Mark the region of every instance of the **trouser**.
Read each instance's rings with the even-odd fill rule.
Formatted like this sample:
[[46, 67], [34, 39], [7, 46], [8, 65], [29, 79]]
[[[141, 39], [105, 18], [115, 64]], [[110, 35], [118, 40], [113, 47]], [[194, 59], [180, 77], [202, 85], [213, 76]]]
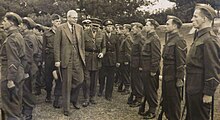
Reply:
[[142, 71], [141, 73], [141, 77], [144, 87], [144, 94], [145, 98], [148, 103], [149, 107], [149, 110], [148, 111], [152, 113], [155, 113], [156, 109], [158, 105], [158, 96], [157, 91], [159, 87], [159, 72], [157, 72], [155, 76], [151, 76], [150, 73], [150, 71]]
[[[100, 75], [99, 84], [100, 82], [99, 91], [100, 93], [104, 93], [103, 92], [105, 86], [105, 97], [108, 98], [112, 98], [113, 87], [114, 81], [115, 66], [103, 66], [100, 71]], [[106, 78], [106, 82], [105, 80]]]
[[181, 92], [180, 89], [182, 88], [177, 88], [176, 85], [176, 80], [167, 81], [163, 80], [162, 85], [162, 95], [163, 99], [162, 108], [165, 113], [166, 117], [170, 120], [180, 120], [181, 112], [181, 95], [180, 97]]
[[[47, 54], [46, 60], [45, 63], [45, 75], [46, 85], [46, 89], [48, 97], [50, 97], [53, 85], [53, 78], [54, 80], [52, 73], [55, 69], [56, 70], [58, 71], [56, 67], [53, 65], [55, 64], [54, 59], [54, 55], [52, 54]], [[55, 82], [56, 84], [54, 90], [54, 95], [57, 96], [61, 96], [62, 94], [62, 82], [60, 78], [59, 74], [57, 71], [58, 76], [59, 76], [57, 80]]]
[[211, 103], [203, 103], [203, 94], [201, 91], [200, 93], [194, 94], [186, 94], [186, 100], [187, 108], [187, 112], [186, 119], [189, 120], [209, 120], [210, 116], [211, 107]]
[[87, 102], [88, 102], [90, 98], [92, 100], [96, 99], [94, 98], [96, 94], [97, 83], [98, 75], [99, 77], [99, 72], [98, 70], [94, 71], [85, 70], [84, 75], [86, 76], [84, 77], [85, 79], [83, 83], [83, 91], [84, 97]]
[[37, 77], [36, 78], [35, 88], [33, 89], [36, 89], [36, 92], [40, 91], [43, 87], [44, 88], [46, 83], [45, 82], [45, 75], [43, 74], [45, 74], [44, 70], [41, 65], [39, 67], [38, 65], [38, 70], [36, 74]]
[[22, 114], [26, 116], [32, 116], [32, 112], [34, 107], [35, 107], [36, 101], [35, 101], [36, 99], [33, 94], [32, 92], [33, 86], [33, 84], [32, 77], [27, 77], [29, 78], [24, 79], [23, 92], [23, 99], [22, 103], [23, 105]]
[[137, 101], [140, 102], [141, 102], [143, 95], [143, 83], [141, 79], [141, 71], [140, 73], [139, 68], [137, 68], [131, 67], [131, 85], [132, 95], [134, 95]]
[[130, 66], [128, 65], [121, 64], [121, 66], [119, 68], [119, 77], [121, 84], [120, 82], [120, 87], [124, 87], [122, 86], [125, 85], [125, 90], [129, 90], [130, 82]]

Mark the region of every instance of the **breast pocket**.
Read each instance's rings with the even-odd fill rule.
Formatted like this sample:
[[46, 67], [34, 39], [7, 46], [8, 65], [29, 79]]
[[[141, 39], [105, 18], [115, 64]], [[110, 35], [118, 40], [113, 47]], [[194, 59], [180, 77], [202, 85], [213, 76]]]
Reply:
[[146, 44], [144, 44], [144, 46], [142, 48], [142, 55], [145, 56], [150, 56], [151, 54], [151, 47], [150, 42]]
[[175, 55], [175, 44], [169, 44], [171, 45], [164, 46], [163, 58], [168, 59], [174, 59]]

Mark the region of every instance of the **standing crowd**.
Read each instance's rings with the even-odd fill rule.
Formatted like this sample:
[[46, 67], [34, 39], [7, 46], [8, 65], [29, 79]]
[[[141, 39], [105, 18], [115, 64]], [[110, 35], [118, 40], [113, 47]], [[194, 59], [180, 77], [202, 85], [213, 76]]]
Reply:
[[[178, 120], [182, 119], [181, 110], [181, 103], [184, 98], [186, 101], [186, 120], [209, 120], [214, 94], [220, 81], [220, 38], [212, 31], [212, 21], [217, 16], [215, 11], [211, 6], [204, 4], [196, 4], [192, 20], [193, 27], [196, 29], [192, 45], [188, 49], [184, 38], [179, 31], [182, 26], [182, 22], [178, 17], [167, 15], [165, 43], [161, 50], [161, 40], [155, 31], [159, 26], [158, 22], [153, 19], [145, 19], [145, 25], [138, 22], [123, 25], [115, 24], [113, 20], [107, 19], [103, 21], [97, 18], [90, 18], [82, 21], [82, 26], [77, 24], [78, 14], [74, 9], [67, 12], [67, 21], [61, 24], [61, 17], [57, 14], [52, 14], [51, 19], [52, 27], [48, 28], [36, 23], [29, 17], [25, 17], [21, 18], [18, 14], [11, 12], [7, 12], [2, 21], [1, 38], [1, 49], [0, 53], [1, 65], [1, 81], [2, 117], [6, 120], [32, 120], [32, 112], [36, 104], [36, 97], [41, 94], [41, 89], [46, 89], [45, 103], [53, 103], [53, 107], [58, 109], [62, 107], [64, 115], [69, 117], [71, 104], [76, 110], [82, 108], [78, 101], [79, 91], [82, 87], [83, 96], [84, 100], [81, 106], [86, 107], [92, 104], [97, 105], [96, 96], [100, 97], [104, 96], [107, 101], [112, 102], [113, 88], [114, 84], [118, 84], [118, 91], [123, 95], [129, 95], [127, 103], [130, 107], [139, 107], [138, 114], [144, 116], [143, 119], [152, 119], [156, 117], [156, 111], [159, 105], [162, 105], [162, 110], [168, 120]], [[159, 101], [158, 94], [160, 74], [162, 77], [162, 96]], [[54, 93], [52, 94], [53, 83], [55, 83]], [[185, 88], [185, 96], [182, 94]]]

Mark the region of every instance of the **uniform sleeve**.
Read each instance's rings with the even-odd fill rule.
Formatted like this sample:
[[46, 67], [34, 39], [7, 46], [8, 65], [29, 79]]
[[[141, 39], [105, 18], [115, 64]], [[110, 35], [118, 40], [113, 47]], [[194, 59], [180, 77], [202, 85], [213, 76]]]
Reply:
[[46, 49], [47, 39], [45, 35], [45, 32], [43, 35], [43, 40], [42, 53], [42, 61], [45, 62], [45, 61], [46, 57], [45, 59], [46, 55]]
[[205, 76], [204, 74], [205, 80], [203, 93], [206, 95], [213, 96], [218, 85], [220, 81], [220, 43], [218, 38], [218, 41], [210, 40], [205, 41], [204, 46], [204, 64]]
[[58, 27], [55, 34], [54, 45], [54, 56], [55, 62], [61, 62], [60, 54], [61, 50], [61, 46], [62, 36], [62, 32], [61, 27]]
[[176, 54], [175, 52], [176, 56], [175, 55], [176, 59], [175, 57], [176, 60], [176, 78], [180, 79], [184, 79], [184, 73], [186, 60], [187, 46], [185, 40], [178, 40], [176, 44], [175, 50]]
[[102, 52], [104, 56], [106, 52], [106, 38], [104, 34], [105, 33], [102, 33], [103, 37], [101, 45], [101, 54]]
[[130, 62], [131, 56], [132, 40], [130, 39], [132, 39], [131, 36], [129, 36], [126, 38], [125, 45], [125, 52], [126, 60], [129, 60], [126, 62]]
[[161, 46], [160, 42], [158, 38], [154, 37], [154, 40], [152, 40], [151, 45], [152, 56], [151, 61], [151, 72], [156, 73], [158, 70], [160, 66], [161, 54]]
[[14, 80], [12, 81], [16, 80], [17, 75], [18, 71], [18, 68], [20, 64], [19, 53], [18, 54], [19, 48], [19, 44], [15, 42], [17, 41], [13, 40], [13, 38], [8, 38], [6, 44], [6, 48], [8, 63], [7, 62], [8, 67], [6, 68], [8, 68], [7, 75], [7, 80]]

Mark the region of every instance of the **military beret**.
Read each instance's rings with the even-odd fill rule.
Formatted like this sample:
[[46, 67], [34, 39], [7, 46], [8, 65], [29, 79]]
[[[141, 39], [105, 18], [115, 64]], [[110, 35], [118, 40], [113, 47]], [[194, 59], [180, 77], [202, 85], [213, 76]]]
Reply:
[[56, 20], [61, 18], [60, 15], [56, 14], [52, 14], [51, 16], [51, 20]]
[[5, 17], [9, 18], [7, 17], [14, 17], [15, 18], [18, 25], [22, 23], [22, 18], [17, 14], [13, 12], [7, 12], [5, 16]]
[[156, 29], [159, 25], [159, 24], [156, 20], [152, 19], [145, 19], [146, 24], [148, 22], [150, 22]]
[[213, 9], [210, 5], [200, 3], [196, 4], [196, 7], [194, 8], [198, 9], [202, 9], [206, 11], [210, 14], [212, 20], [213, 19], [217, 16], [217, 14], [214, 9], [214, 7]]
[[143, 27], [144, 26], [140, 23], [138, 22], [135, 22], [131, 23], [131, 28], [135, 26], [136, 26], [142, 29]]
[[167, 18], [167, 20], [171, 19], [177, 24], [181, 27], [183, 23], [182, 22], [178, 17], [170, 15], [168, 15]]
[[131, 25], [129, 24], [124, 24], [123, 26], [127, 29], [131, 29]]
[[109, 25], [113, 25], [113, 20], [111, 19], [106, 19], [105, 21], [104, 19], [103, 25], [105, 26]]
[[91, 20], [87, 19], [86, 19], [82, 21], [82, 24], [91, 24], [93, 22]]
[[37, 24], [29, 17], [25, 17], [21, 20], [23, 20], [23, 23], [28, 23], [32, 29], [33, 28], [37, 26]]
[[91, 23], [93, 26], [97, 26], [100, 27], [101, 25], [102, 20], [98, 18], [90, 18], [91, 22]]

